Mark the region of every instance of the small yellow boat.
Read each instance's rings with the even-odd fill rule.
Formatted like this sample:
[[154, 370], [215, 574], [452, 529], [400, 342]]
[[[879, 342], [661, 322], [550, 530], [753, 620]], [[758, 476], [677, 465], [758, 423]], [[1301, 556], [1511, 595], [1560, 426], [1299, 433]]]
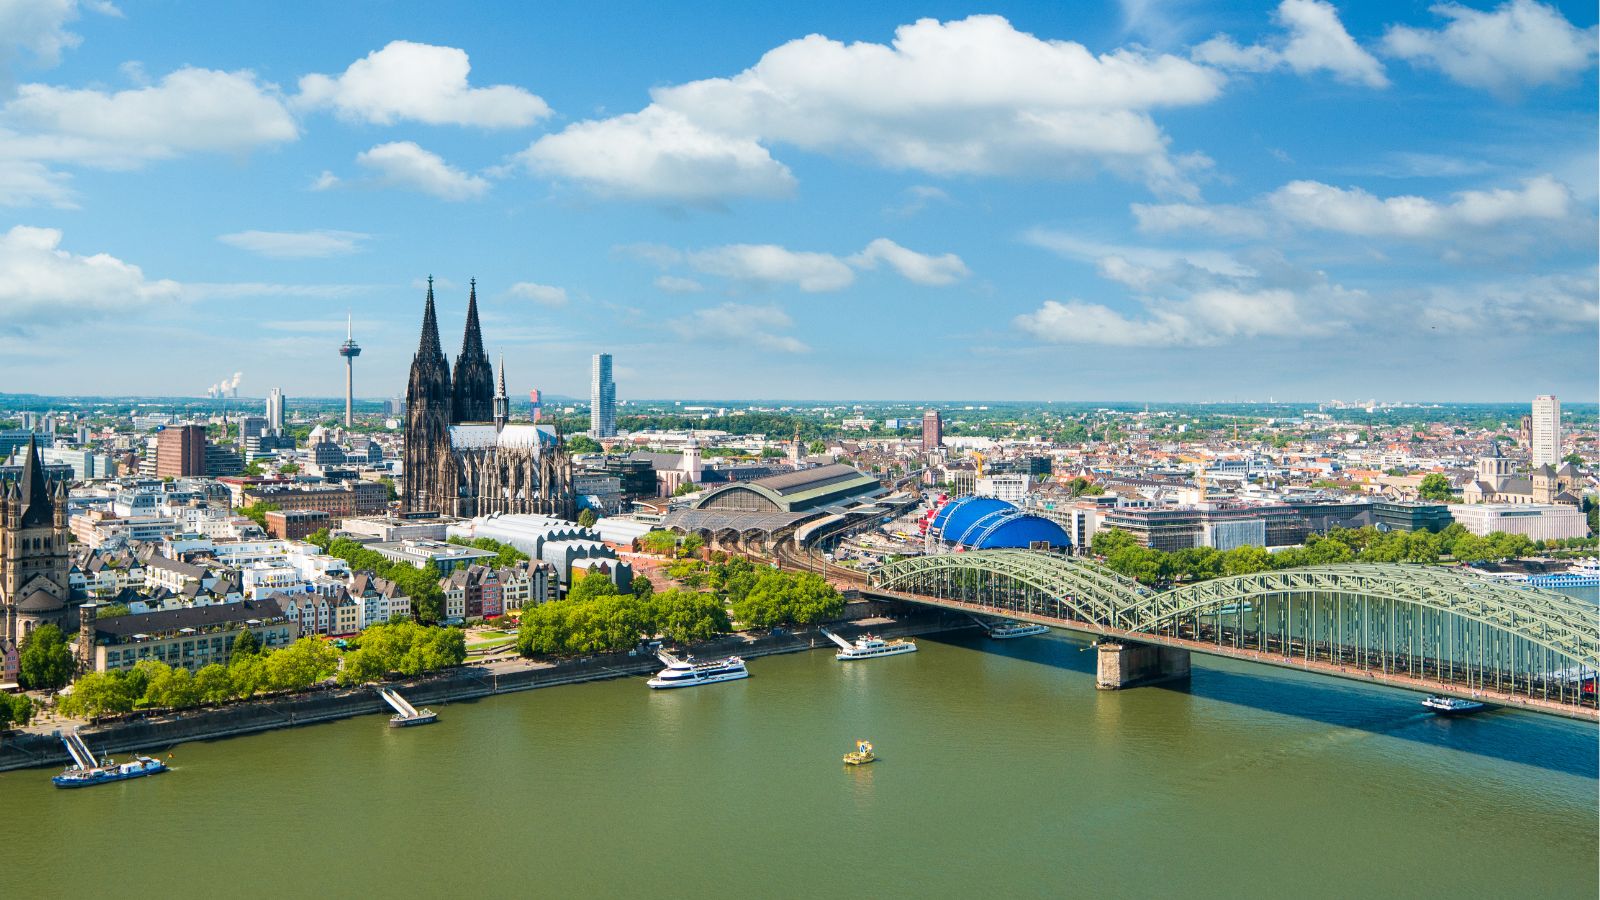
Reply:
[[873, 746], [869, 741], [861, 740], [856, 743], [856, 750], [846, 753], [843, 757], [843, 762], [848, 765], [858, 766], [874, 762], [878, 759], [873, 752]]

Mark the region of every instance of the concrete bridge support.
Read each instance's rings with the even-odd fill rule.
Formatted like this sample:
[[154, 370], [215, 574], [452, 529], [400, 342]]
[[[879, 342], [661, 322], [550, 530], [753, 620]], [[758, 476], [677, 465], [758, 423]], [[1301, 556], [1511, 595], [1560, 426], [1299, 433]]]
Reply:
[[1125, 641], [1117, 642], [1102, 639], [1098, 644], [1097, 689], [1114, 690], [1140, 685], [1176, 680], [1187, 680], [1190, 674], [1190, 650]]

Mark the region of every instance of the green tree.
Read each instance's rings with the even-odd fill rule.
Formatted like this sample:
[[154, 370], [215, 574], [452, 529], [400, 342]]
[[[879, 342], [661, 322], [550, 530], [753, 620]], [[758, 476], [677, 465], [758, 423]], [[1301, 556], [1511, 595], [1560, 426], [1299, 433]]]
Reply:
[[128, 605], [123, 603], [113, 603], [97, 607], [95, 611], [95, 619], [103, 619], [112, 618], [130, 614], [131, 611]]
[[147, 684], [143, 698], [144, 704], [149, 707], [178, 709], [196, 705], [200, 700], [200, 695], [192, 673], [185, 667], [167, 667], [163, 672], [152, 677]]
[[731, 630], [725, 605], [713, 595], [673, 589], [648, 598], [649, 631], [678, 643], [706, 640]]
[[1224, 574], [1230, 576], [1248, 574], [1269, 570], [1274, 567], [1272, 555], [1263, 547], [1250, 545], [1237, 547], [1224, 553], [1223, 570]]
[[1115, 528], [1104, 528], [1096, 531], [1092, 539], [1091, 544], [1094, 553], [1108, 558], [1119, 549], [1138, 546], [1136, 541], [1128, 532]]
[[0, 732], [13, 725], [26, 726], [31, 721], [34, 710], [34, 704], [30, 698], [22, 694], [10, 694], [0, 693]]
[[261, 646], [259, 639], [253, 631], [246, 629], [239, 632], [232, 644], [231, 653], [233, 660], [246, 656], [252, 656], [260, 652]]
[[592, 437], [582, 434], [578, 434], [573, 436], [565, 438], [566, 449], [572, 454], [598, 453], [603, 450], [602, 445]]
[[585, 508], [579, 514], [577, 522], [582, 527], [587, 528], [591, 528], [596, 524], [598, 517], [593, 508]]
[[266, 686], [271, 691], [301, 690], [334, 674], [338, 668], [339, 654], [331, 645], [317, 638], [308, 636], [300, 638], [295, 643], [277, 650], [267, 655], [264, 660]]
[[92, 717], [113, 713], [124, 713], [133, 710], [136, 701], [142, 697], [142, 689], [136, 692], [132, 688], [132, 680], [123, 672], [90, 672], [77, 680], [70, 695], [63, 697], [57, 707], [66, 715], [76, 717]]
[[1562, 458], [1562, 463], [1567, 463], [1580, 468], [1585, 465], [1585, 461], [1582, 456], [1576, 453], [1571, 453]]
[[238, 512], [254, 521], [261, 528], [266, 529], [266, 514], [271, 511], [280, 510], [280, 505], [265, 501], [259, 501], [251, 505], [239, 508]]
[[578, 602], [588, 601], [604, 596], [618, 595], [620, 592], [609, 576], [599, 573], [579, 574], [575, 571], [567, 593], [566, 599]]
[[674, 490], [673, 497], [680, 497], [698, 491], [701, 487], [691, 482], [685, 481], [677, 486]]
[[1418, 489], [1418, 495], [1421, 499], [1447, 502], [1453, 499], [1452, 487], [1449, 480], [1445, 475], [1438, 473], [1430, 473], [1423, 478]]
[[297, 473], [301, 470], [298, 464], [290, 462], [291, 463], [286, 463], [278, 467], [279, 473], [286, 475], [292, 475]]
[[827, 444], [821, 440], [812, 440], [807, 447], [807, 452], [812, 455], [819, 455], [827, 452]]
[[1458, 537], [1453, 543], [1452, 554], [1458, 561], [1469, 564], [1487, 561], [1493, 557], [1494, 548], [1484, 537], [1469, 533]]
[[677, 535], [671, 531], [658, 529], [648, 532], [639, 539], [641, 549], [645, 552], [659, 555], [670, 556], [675, 553], [678, 541]]
[[233, 695], [240, 699], [249, 699], [266, 688], [266, 680], [265, 663], [262, 657], [252, 654], [234, 656], [230, 661], [228, 667], [228, 675]]
[[635, 574], [632, 579], [631, 584], [631, 590], [634, 596], [642, 600], [649, 600], [654, 593], [654, 586], [649, 578], [641, 574]]
[[19, 661], [21, 684], [28, 689], [55, 689], [63, 686], [71, 679], [74, 669], [74, 662], [64, 636], [59, 628], [51, 623], [34, 628], [23, 640]]
[[233, 687], [227, 668], [218, 663], [212, 663], [199, 670], [194, 676], [194, 686], [199, 702], [214, 704], [223, 703], [233, 696]]

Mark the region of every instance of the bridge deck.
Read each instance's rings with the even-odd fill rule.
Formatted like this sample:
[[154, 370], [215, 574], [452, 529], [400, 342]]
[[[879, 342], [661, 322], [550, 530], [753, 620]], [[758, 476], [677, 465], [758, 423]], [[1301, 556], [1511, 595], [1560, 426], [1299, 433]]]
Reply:
[[1414, 677], [1403, 673], [1346, 666], [1331, 662], [1160, 634], [1128, 631], [1084, 621], [1035, 614], [1022, 610], [1000, 610], [988, 605], [889, 590], [878, 587], [863, 587], [858, 590], [864, 596], [907, 602], [984, 615], [1002, 614], [1010, 618], [1093, 635], [1111, 637], [1133, 642], [1181, 648], [1206, 655], [1224, 657], [1303, 671], [1370, 684], [1379, 684], [1400, 689], [1472, 699], [1505, 707], [1518, 708], [1590, 722], [1600, 722], [1600, 709], [1464, 685], [1459, 683]]

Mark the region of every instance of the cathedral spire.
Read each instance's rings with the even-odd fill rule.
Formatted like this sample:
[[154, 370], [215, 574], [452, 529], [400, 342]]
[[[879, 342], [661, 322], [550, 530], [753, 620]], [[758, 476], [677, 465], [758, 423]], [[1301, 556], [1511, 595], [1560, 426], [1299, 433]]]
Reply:
[[494, 420], [497, 432], [503, 429], [509, 417], [509, 399], [507, 391], [504, 359], [503, 352], [499, 357], [498, 387], [494, 397]]
[[464, 333], [461, 353], [462, 357], [473, 355], [483, 354], [483, 345], [477, 308], [475, 284], [475, 277], [470, 282], [469, 302], [466, 317], [466, 324]]
[[35, 436], [30, 434], [21, 476], [19, 491], [21, 503], [21, 527], [32, 527], [52, 524], [54, 507]]
[[475, 277], [471, 282], [471, 287], [461, 350], [454, 364], [452, 423], [489, 423], [494, 415], [494, 375], [493, 368], [484, 351], [476, 299]]
[[428, 281], [424, 317], [419, 345], [418, 356], [424, 356], [441, 355], [433, 289], [433, 278], [430, 274]]

